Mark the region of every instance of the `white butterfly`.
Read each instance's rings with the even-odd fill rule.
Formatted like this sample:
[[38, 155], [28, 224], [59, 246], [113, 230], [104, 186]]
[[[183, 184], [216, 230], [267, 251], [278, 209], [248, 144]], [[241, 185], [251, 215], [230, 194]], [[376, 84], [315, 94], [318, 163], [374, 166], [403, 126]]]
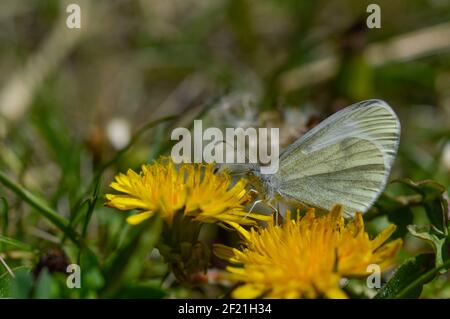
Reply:
[[330, 116], [291, 145], [279, 156], [279, 172], [270, 175], [262, 174], [259, 167], [255, 165], [250, 166], [247, 172], [249, 178], [257, 189], [270, 202], [277, 198], [295, 200], [312, 207], [328, 210], [335, 204], [343, 204], [345, 216], [352, 216], [357, 212], [366, 212], [385, 188], [390, 171], [398, 149], [400, 137], [400, 123], [395, 113], [387, 103], [381, 100], [368, 100], [350, 106]]

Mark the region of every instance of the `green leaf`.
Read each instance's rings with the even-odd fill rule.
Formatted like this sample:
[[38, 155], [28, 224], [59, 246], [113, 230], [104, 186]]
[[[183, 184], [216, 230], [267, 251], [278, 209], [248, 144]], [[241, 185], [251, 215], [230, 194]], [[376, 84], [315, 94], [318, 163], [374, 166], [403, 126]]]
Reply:
[[440, 271], [444, 269], [448, 270], [450, 267], [450, 260], [447, 260], [442, 266], [435, 268], [432, 269], [423, 274], [418, 278], [414, 280], [399, 292], [395, 297], [398, 298], [407, 298], [404, 296], [408, 296], [409, 293], [418, 287], [423, 287], [423, 285], [429, 282], [437, 276]]
[[448, 202], [444, 198], [440, 197], [425, 203], [424, 206], [428, 217], [429, 217], [430, 221], [440, 232], [444, 236], [448, 236], [448, 231], [447, 227], [448, 223], [448, 218], [447, 214], [448, 208]]
[[[431, 254], [421, 254], [404, 262], [396, 271], [392, 277], [385, 286], [382, 287], [374, 298], [379, 299], [387, 299], [396, 297], [405, 288], [417, 278], [431, 269], [433, 269], [434, 263], [433, 264], [434, 256]], [[402, 298], [416, 298], [420, 296], [424, 282], [423, 284], [418, 285], [406, 293]]]
[[[432, 246], [435, 253], [435, 266], [438, 267], [442, 266], [444, 262], [449, 258], [447, 249], [448, 245], [448, 238], [442, 236], [438, 230], [432, 225], [419, 226], [415, 225], [409, 225], [408, 228], [409, 232], [414, 236], [425, 241]], [[447, 272], [443, 268], [442, 273]]]
[[426, 211], [428, 217], [430, 221], [444, 236], [448, 236], [448, 231], [447, 227], [448, 223], [448, 205], [446, 187], [432, 180], [427, 180], [416, 182], [409, 179], [403, 179], [397, 181], [407, 186], [422, 196], [422, 203]]

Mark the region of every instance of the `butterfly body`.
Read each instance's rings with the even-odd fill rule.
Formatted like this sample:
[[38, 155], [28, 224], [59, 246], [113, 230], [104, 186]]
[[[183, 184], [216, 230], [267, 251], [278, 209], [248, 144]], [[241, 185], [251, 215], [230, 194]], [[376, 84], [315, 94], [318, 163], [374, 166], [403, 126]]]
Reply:
[[280, 182], [278, 176], [275, 174], [263, 174], [258, 167], [254, 167], [249, 170], [246, 175], [250, 182], [254, 187], [259, 194], [263, 194], [265, 201], [272, 202], [276, 199], [282, 196], [279, 188]]

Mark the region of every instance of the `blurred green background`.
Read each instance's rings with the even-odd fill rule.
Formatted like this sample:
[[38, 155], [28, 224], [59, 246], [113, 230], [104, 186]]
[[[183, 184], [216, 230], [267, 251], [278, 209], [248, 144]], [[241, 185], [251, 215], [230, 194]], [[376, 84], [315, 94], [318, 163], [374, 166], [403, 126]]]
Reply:
[[[365, 99], [380, 98], [388, 102], [399, 115], [402, 126], [401, 148], [390, 178], [433, 179], [448, 188], [450, 181], [450, 3], [446, 0], [376, 1], [381, 9], [381, 29], [368, 29], [366, 7], [374, 1], [238, 0], [89, 0], [80, 1], [36, 0], [1, 0], [0, 6], [0, 169], [31, 192], [45, 199], [52, 208], [79, 227], [94, 246], [98, 259], [106, 260], [123, 246], [128, 229], [121, 214], [102, 207], [102, 195], [116, 172], [136, 167], [170, 150], [170, 129], [177, 126], [189, 127], [194, 119], [203, 118], [213, 126], [280, 126], [281, 142], [286, 146], [325, 117], [346, 106]], [[61, 234], [21, 198], [2, 187], [0, 193], [4, 199], [2, 212], [8, 219], [0, 219], [1, 234], [33, 246], [31, 250], [14, 255], [3, 246], [9, 264], [13, 267], [34, 268], [43, 254], [53, 249], [63, 249], [73, 259], [76, 255], [67, 241], [61, 242]], [[87, 290], [74, 296], [136, 296], [142, 287], [121, 289], [114, 287], [93, 265]], [[147, 296], [162, 296], [168, 293], [159, 286], [165, 270], [163, 264], [155, 264], [126, 276], [140, 276], [159, 283], [147, 285]], [[66, 8], [69, 3], [78, 3], [81, 8], [81, 29], [66, 28]], [[450, 296], [450, 285], [439, 283], [425, 291], [428, 297]], [[146, 123], [174, 114], [176, 118], [141, 133], [137, 139], [131, 139]], [[427, 246], [413, 244], [405, 246], [406, 256], [425, 250]], [[388, 187], [388, 194], [399, 194], [404, 190], [394, 185]], [[214, 296], [218, 293], [205, 288], [199, 296]], [[193, 296], [196, 292], [176, 291], [175, 296]], [[66, 296], [66, 292], [57, 292], [43, 296]], [[84, 205], [88, 199], [95, 199], [89, 209]], [[0, 277], [7, 273], [0, 266]]]

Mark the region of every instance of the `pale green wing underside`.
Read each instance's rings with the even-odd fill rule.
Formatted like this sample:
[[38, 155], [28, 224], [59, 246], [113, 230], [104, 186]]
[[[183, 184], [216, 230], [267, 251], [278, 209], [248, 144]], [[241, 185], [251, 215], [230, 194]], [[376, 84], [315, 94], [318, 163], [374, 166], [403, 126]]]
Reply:
[[330, 210], [333, 204], [343, 204], [346, 215], [353, 214], [357, 211], [366, 211], [367, 207], [371, 205], [382, 187], [385, 179], [385, 170], [383, 154], [377, 146], [369, 141], [356, 138], [348, 138], [309, 154], [298, 152], [292, 153], [292, 161], [280, 167], [279, 172], [281, 180], [279, 191], [282, 195], [294, 198], [308, 205]]
[[384, 188], [399, 144], [400, 124], [394, 112], [385, 102], [378, 100], [371, 100], [350, 106], [331, 116], [310, 131], [284, 151], [280, 158], [279, 171], [277, 175], [278, 183], [278, 192], [283, 196], [291, 197], [308, 205], [330, 210], [332, 205], [338, 203], [343, 204], [346, 215], [354, 215], [357, 211], [364, 212], [372, 205]]

